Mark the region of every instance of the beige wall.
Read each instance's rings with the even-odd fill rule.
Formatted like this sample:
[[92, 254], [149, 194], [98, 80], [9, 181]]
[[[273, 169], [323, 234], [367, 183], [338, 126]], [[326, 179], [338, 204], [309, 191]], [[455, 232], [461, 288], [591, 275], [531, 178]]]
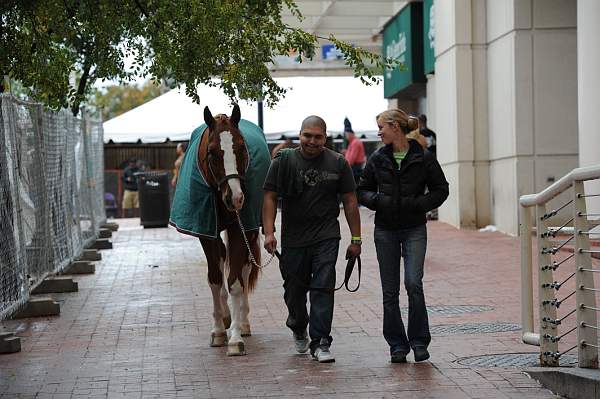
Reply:
[[438, 134], [438, 156], [451, 184], [450, 198], [440, 209], [440, 218], [458, 227], [478, 227], [494, 223], [502, 231], [514, 234], [518, 231], [518, 199], [520, 195], [539, 191], [578, 165], [577, 102], [576, 0], [445, 0], [436, 2], [436, 43], [435, 94], [432, 123]]
[[[600, 73], [600, 47], [597, 42], [600, 35], [600, 0], [578, 0], [577, 16], [578, 20], [578, 58], [579, 134], [579, 156], [580, 166], [600, 165]], [[600, 215], [600, 197], [589, 197], [586, 202], [587, 206], [587, 212]], [[600, 194], [600, 180], [586, 182], [585, 187], [587, 193]], [[594, 230], [600, 234], [600, 226]]]

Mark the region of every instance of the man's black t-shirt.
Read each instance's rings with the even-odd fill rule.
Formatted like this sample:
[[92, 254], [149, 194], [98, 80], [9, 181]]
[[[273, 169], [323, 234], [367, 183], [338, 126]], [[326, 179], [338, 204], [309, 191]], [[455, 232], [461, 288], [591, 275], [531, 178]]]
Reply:
[[[264, 190], [277, 192], [282, 199], [282, 230], [281, 234], [282, 246], [287, 247], [303, 247], [331, 238], [340, 238], [338, 194], [342, 194], [355, 191], [355, 183], [351, 169], [343, 156], [329, 149], [324, 149], [320, 155], [314, 158], [305, 158], [299, 148], [286, 150], [287, 154], [280, 154], [273, 160], [264, 185]], [[289, 183], [294, 184], [293, 180], [301, 182], [301, 193], [292, 196], [282, 194], [289, 191], [283, 186]]]

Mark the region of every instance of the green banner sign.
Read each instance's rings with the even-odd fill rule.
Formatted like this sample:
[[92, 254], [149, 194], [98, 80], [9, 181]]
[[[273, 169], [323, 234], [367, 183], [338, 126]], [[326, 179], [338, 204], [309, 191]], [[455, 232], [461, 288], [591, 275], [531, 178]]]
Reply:
[[423, 50], [424, 58], [424, 73], [427, 74], [433, 73], [435, 68], [435, 31], [434, 14], [435, 10], [434, 5], [434, 0], [424, 0], [423, 5], [423, 42], [424, 46]]
[[389, 98], [397, 96], [400, 91], [410, 86], [414, 83], [421, 83], [426, 81], [423, 72], [423, 22], [422, 3], [409, 3], [384, 27], [383, 40], [383, 53], [385, 57], [396, 59], [400, 61], [404, 64], [404, 68], [387, 69], [384, 72], [384, 97]]

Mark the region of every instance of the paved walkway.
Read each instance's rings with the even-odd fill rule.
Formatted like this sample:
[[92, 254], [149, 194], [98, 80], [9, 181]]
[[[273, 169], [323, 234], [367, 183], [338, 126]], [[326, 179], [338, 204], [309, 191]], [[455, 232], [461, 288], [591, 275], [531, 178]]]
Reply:
[[[449, 328], [457, 325], [485, 323], [519, 323], [519, 247], [517, 239], [501, 234], [459, 230], [439, 222], [429, 223], [429, 247], [426, 265], [425, 288], [428, 304], [434, 310], [430, 317], [433, 333], [430, 362], [415, 364], [410, 354], [408, 364], [391, 364], [381, 332], [382, 318], [381, 292], [372, 239], [372, 216], [363, 208], [363, 281], [358, 293], [339, 292], [336, 297], [332, 352], [336, 355], [336, 363], [320, 364], [294, 352], [290, 334], [284, 324], [286, 314], [282, 298], [281, 278], [276, 262], [264, 270], [251, 300], [250, 319], [254, 336], [247, 339], [247, 356], [232, 358], [225, 355], [226, 348], [208, 347], [211, 324], [212, 302], [206, 279], [206, 263], [198, 242], [171, 229], [142, 229], [137, 219], [120, 220], [121, 228], [113, 237], [114, 249], [102, 252], [103, 258], [97, 265], [95, 275], [77, 277], [79, 293], [54, 295], [61, 304], [61, 317], [3, 322], [4, 326], [19, 332], [23, 349], [21, 353], [0, 356], [0, 398], [174, 398], [297, 397], [301, 396], [367, 398], [555, 398], [552, 393], [542, 388], [518, 368], [481, 368], [462, 365], [456, 361], [465, 357], [497, 353], [535, 352], [537, 348], [521, 344], [519, 331], [471, 334], [451, 332]], [[340, 259], [337, 276], [342, 276], [343, 263]]]

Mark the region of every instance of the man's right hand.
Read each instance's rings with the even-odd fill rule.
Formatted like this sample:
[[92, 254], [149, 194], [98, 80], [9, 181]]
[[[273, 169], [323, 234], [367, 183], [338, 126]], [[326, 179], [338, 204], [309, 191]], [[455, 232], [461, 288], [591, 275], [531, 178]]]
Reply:
[[274, 233], [269, 233], [265, 235], [264, 247], [265, 249], [268, 253], [272, 254], [276, 251], [277, 247], [277, 240]]

